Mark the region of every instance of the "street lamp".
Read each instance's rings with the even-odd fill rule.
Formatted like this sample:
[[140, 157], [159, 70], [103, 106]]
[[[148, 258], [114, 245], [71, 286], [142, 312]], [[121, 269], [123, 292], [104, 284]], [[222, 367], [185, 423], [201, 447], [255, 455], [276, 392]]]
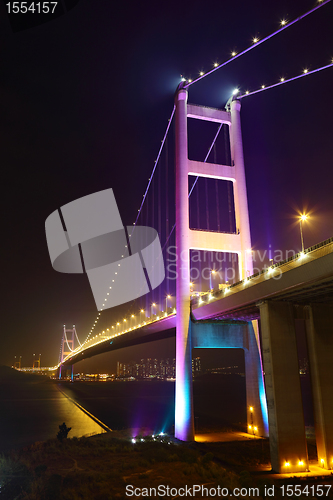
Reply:
[[153, 316], [153, 307], [156, 307], [156, 305], [157, 304], [153, 303], [151, 305], [151, 316]]
[[166, 311], [167, 313], [168, 305], [168, 299], [172, 298], [171, 297], [171, 295], [167, 295], [166, 298]]
[[300, 217], [300, 231], [301, 239], [302, 249], [302, 253], [304, 253], [304, 245], [303, 236], [302, 223], [308, 219], [308, 216], [304, 214], [303, 213]]
[[210, 276], [210, 290], [214, 289], [213, 288], [212, 283], [212, 275], [216, 273], [215, 269], [213, 269], [212, 271], [211, 269]]

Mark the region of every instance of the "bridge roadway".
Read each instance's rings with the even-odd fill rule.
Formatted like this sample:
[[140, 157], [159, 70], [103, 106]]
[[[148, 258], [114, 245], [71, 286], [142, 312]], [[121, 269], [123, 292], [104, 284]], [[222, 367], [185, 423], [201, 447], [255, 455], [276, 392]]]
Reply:
[[[259, 304], [264, 300], [277, 301], [284, 301], [302, 305], [317, 303], [333, 303], [333, 237], [308, 249], [302, 254], [298, 254], [287, 260], [276, 264], [248, 278], [217, 292], [205, 294], [192, 300], [192, 321], [198, 321], [202, 320], [216, 322], [220, 320], [234, 320], [249, 321], [260, 318]], [[84, 349], [78, 349], [64, 360], [63, 365], [71, 365], [87, 358], [106, 352], [175, 336], [176, 314], [174, 313], [165, 317], [123, 333], [111, 336], [97, 336], [97, 342], [91, 341], [86, 344]]]

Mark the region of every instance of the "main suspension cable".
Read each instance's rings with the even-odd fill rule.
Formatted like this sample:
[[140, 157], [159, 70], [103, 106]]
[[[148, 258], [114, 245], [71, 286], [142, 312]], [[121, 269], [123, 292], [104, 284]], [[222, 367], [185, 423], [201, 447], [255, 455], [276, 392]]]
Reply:
[[322, 2], [321, 2], [311, 10], [303, 14], [294, 20], [289, 22], [281, 22], [282, 25], [279, 29], [267, 36], [262, 39], [254, 38], [253, 41], [253, 45], [252, 45], [238, 54], [234, 54], [231, 58], [224, 62], [220, 64], [216, 64], [211, 70], [206, 73], [202, 73], [199, 77], [191, 81], [188, 80], [184, 82], [184, 88], [187, 88], [195, 83], [196, 83], [211, 74], [235, 60], [256, 47], [260, 45], [291, 26], [323, 6], [332, 0], [327, 0]]

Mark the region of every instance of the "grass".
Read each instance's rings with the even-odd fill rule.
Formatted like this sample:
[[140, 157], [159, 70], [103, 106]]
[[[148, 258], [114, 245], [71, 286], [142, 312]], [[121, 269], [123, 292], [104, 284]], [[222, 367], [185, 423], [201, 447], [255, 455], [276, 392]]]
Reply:
[[265, 464], [269, 462], [268, 441], [255, 440], [221, 443], [193, 443], [189, 444], [169, 442], [169, 438], [163, 438], [159, 442], [145, 436], [143, 443], [139, 438], [134, 445], [128, 440], [118, 438], [116, 432], [86, 438], [59, 439], [49, 440], [0, 458], [0, 499], [9, 500], [106, 500], [127, 498], [125, 492], [126, 485], [132, 485], [139, 488], [157, 488], [160, 484], [176, 488], [197, 485], [207, 485], [211, 488], [218, 487], [232, 489], [236, 487], [258, 487], [262, 499], [265, 485], [271, 482], [255, 477], [246, 470], [260, 463]]

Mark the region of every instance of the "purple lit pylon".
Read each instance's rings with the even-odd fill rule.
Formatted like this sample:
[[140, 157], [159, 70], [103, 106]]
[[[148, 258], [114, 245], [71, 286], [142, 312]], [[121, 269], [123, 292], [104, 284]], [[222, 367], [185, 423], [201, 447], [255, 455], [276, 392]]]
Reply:
[[180, 87], [175, 96], [176, 111], [175, 115], [176, 131], [176, 144], [175, 148], [176, 156], [176, 250], [177, 258], [176, 303], [177, 318], [176, 323], [176, 390], [175, 413], [175, 437], [184, 441], [194, 441], [194, 433], [193, 401], [192, 380], [192, 354], [190, 324], [190, 259], [189, 250], [190, 246], [189, 235], [188, 173], [187, 118], [187, 101], [188, 91]]
[[[253, 274], [253, 269], [249, 220], [243, 152], [240, 119], [240, 101], [232, 100], [230, 112], [210, 108], [187, 104], [188, 91], [180, 85], [177, 90], [175, 98], [176, 140], [176, 252], [177, 258], [176, 303], [177, 314], [176, 325], [176, 393], [175, 416], [175, 437], [181, 440], [194, 441], [194, 426], [192, 380], [192, 348], [190, 310], [190, 249], [205, 250], [216, 252], [234, 253], [238, 255], [239, 279], [241, 280]], [[222, 233], [189, 229], [188, 175], [192, 175], [232, 181], [235, 205], [236, 233]], [[187, 117], [226, 124], [230, 127], [230, 145], [232, 161], [232, 166], [192, 161], [188, 159]], [[247, 406], [256, 410], [256, 427], [259, 435], [264, 436], [268, 435], [267, 411], [260, 357], [260, 349], [256, 320], [251, 325], [249, 345], [245, 350]], [[248, 424], [251, 417], [248, 413]]]

